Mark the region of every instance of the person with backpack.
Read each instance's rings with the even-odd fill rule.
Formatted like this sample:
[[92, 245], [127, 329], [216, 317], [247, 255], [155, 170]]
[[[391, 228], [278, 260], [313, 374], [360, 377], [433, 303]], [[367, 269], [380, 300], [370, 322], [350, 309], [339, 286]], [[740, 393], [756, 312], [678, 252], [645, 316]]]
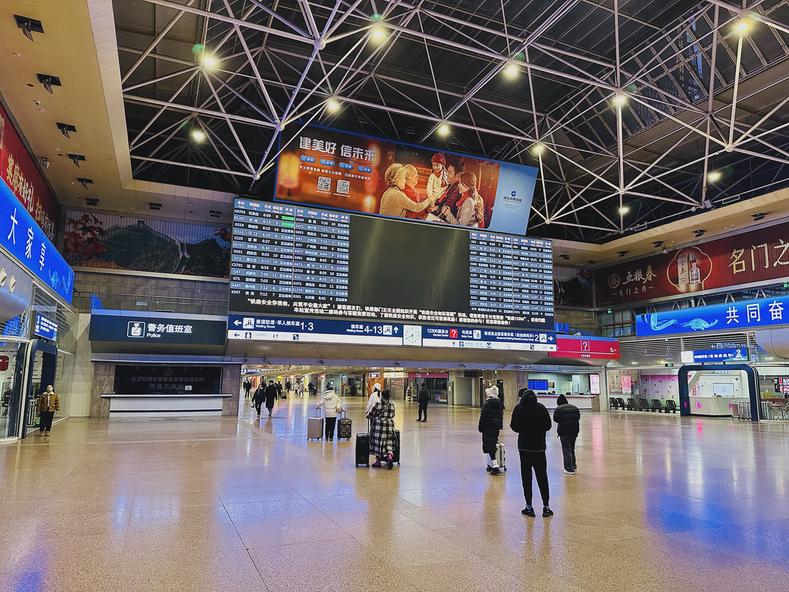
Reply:
[[430, 399], [430, 394], [428, 390], [424, 384], [423, 384], [419, 390], [418, 395], [418, 417], [417, 422], [427, 422], [427, 410]]
[[323, 409], [325, 419], [324, 424], [325, 428], [325, 440], [332, 441], [334, 437], [335, 428], [337, 420], [337, 413], [343, 411], [343, 406], [339, 397], [334, 389], [333, 384], [329, 382], [327, 390], [324, 393], [321, 400], [316, 406], [316, 410]]
[[521, 467], [521, 474], [526, 506], [522, 511], [524, 515], [534, 517], [535, 513], [532, 504], [532, 472], [534, 472], [542, 498], [543, 506], [542, 517], [550, 517], [554, 514], [549, 505], [549, 485], [547, 473], [546, 444], [546, 434], [550, 429], [552, 424], [550, 415], [544, 405], [538, 402], [536, 394], [531, 389], [521, 389], [519, 392], [520, 400], [513, 410], [510, 425], [511, 429], [518, 434], [518, 445]]
[[274, 383], [273, 380], [270, 380], [264, 394], [265, 398], [265, 406], [268, 412], [268, 417], [271, 418], [272, 416], [272, 411], [279, 392], [280, 391]]
[[501, 467], [499, 467], [496, 455], [500, 431], [503, 426], [503, 406], [498, 396], [498, 389], [495, 385], [485, 390], [486, 396], [486, 400], [482, 407], [478, 425], [478, 429], [482, 436], [482, 446], [483, 452], [486, 456], [487, 465], [486, 470], [492, 475], [497, 475], [501, 474]]
[[557, 399], [557, 406], [552, 417], [557, 426], [557, 433], [562, 445], [564, 470], [564, 474], [575, 475], [577, 468], [575, 450], [575, 443], [580, 430], [580, 412], [577, 407], [569, 403], [565, 395], [559, 395]]

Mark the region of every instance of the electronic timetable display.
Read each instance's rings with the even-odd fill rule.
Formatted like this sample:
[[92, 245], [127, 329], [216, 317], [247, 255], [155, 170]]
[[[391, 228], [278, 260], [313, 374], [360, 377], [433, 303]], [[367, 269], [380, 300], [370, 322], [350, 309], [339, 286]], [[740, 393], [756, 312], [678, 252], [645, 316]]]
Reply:
[[424, 225], [308, 207], [237, 198], [234, 204], [234, 213], [230, 287], [230, 311], [242, 313], [287, 315], [402, 323], [423, 323], [553, 331], [553, 306], [552, 249], [550, 241], [457, 227]]

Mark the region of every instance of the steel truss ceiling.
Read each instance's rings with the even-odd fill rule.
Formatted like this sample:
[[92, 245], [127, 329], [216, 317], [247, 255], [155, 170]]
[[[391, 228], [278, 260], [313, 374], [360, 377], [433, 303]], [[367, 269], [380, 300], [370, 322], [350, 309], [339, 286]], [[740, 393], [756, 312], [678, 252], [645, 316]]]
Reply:
[[[746, 0], [744, 9], [727, 1], [559, 0], [364, 1], [360, 0], [114, 0], [123, 94], [135, 177], [227, 191], [269, 195], [281, 128], [316, 123], [538, 166], [541, 170], [529, 231], [546, 236], [600, 242], [787, 185], [789, 98], [789, 7], [786, 1]], [[215, 70], [200, 64], [201, 50], [219, 59]], [[190, 132], [199, 127], [207, 136], [203, 145], [190, 142]], [[443, 121], [451, 125], [451, 135], [443, 140], [434, 133]], [[330, 96], [340, 101], [340, 113], [330, 114], [326, 106]], [[713, 170], [722, 174], [714, 183], [709, 180]]]

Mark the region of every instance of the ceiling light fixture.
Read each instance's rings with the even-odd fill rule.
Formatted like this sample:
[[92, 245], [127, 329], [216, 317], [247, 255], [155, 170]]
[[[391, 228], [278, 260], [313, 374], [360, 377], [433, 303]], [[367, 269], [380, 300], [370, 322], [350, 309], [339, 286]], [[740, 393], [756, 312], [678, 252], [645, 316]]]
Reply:
[[707, 180], [711, 183], [716, 183], [722, 179], [723, 175], [721, 171], [717, 170], [708, 173], [707, 178]]
[[443, 138], [449, 136], [451, 129], [448, 123], [442, 122], [436, 129], [436, 134]]
[[509, 61], [502, 70], [502, 74], [505, 79], [509, 80], [513, 80], [517, 79], [520, 75], [521, 69], [515, 61]]
[[191, 138], [194, 143], [200, 144], [204, 142], [207, 138], [206, 134], [203, 130], [198, 128], [194, 128], [190, 133]]
[[203, 51], [200, 58], [200, 63], [203, 69], [207, 71], [213, 71], [217, 69], [219, 65], [220, 61], [215, 54], [211, 53], [212, 52]]
[[630, 211], [630, 207], [626, 205], [623, 205], [617, 209], [620, 216], [626, 215]]
[[628, 101], [628, 96], [620, 92], [617, 92], [611, 100], [612, 105], [616, 108], [620, 108], [625, 106]]
[[388, 30], [380, 21], [371, 28], [369, 38], [372, 43], [376, 45], [380, 45], [384, 43], [388, 38]]
[[545, 152], [546, 148], [546, 146], [540, 142], [534, 144], [531, 149], [532, 153], [536, 156], [540, 156]]
[[736, 22], [734, 26], [734, 30], [735, 34], [739, 36], [743, 36], [747, 34], [753, 27], [753, 21], [747, 17], [743, 17]]
[[325, 105], [326, 111], [330, 114], [335, 114], [339, 112], [341, 108], [341, 104], [339, 100], [335, 97], [331, 97], [327, 99]]

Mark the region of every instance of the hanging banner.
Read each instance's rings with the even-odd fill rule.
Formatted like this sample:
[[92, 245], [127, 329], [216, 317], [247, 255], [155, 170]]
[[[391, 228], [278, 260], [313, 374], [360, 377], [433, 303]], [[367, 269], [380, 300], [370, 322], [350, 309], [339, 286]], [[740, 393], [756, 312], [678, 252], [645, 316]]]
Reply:
[[8, 114], [0, 103], [0, 176], [16, 199], [21, 203], [50, 240], [54, 241], [57, 233], [57, 226], [60, 215], [60, 208], [34, 161], [27, 150], [19, 132], [12, 123]]
[[579, 336], [572, 336], [556, 335], [556, 351], [549, 352], [548, 357], [593, 359], [619, 359], [620, 355], [619, 343], [618, 339], [610, 338]]
[[534, 167], [486, 159], [313, 126], [302, 129], [294, 125], [285, 128], [282, 137], [282, 149], [278, 161], [275, 196], [278, 200], [330, 207], [334, 209], [428, 222], [480, 228], [520, 235], [525, 234], [538, 172]]
[[661, 336], [671, 334], [705, 332], [703, 331], [743, 330], [761, 327], [789, 324], [789, 295], [767, 298], [742, 301], [662, 312], [638, 315], [636, 319], [636, 336]]
[[789, 277], [789, 223], [785, 223], [737, 235], [601, 269], [595, 272], [597, 301], [598, 306], [603, 306], [634, 302], [663, 297], [680, 296], [713, 289], [730, 287], [771, 280], [782, 280]]
[[74, 280], [74, 273], [61, 255], [33, 218], [24, 208], [4, 182], [0, 182], [0, 245], [4, 248], [24, 267], [67, 301], [71, 303]]

